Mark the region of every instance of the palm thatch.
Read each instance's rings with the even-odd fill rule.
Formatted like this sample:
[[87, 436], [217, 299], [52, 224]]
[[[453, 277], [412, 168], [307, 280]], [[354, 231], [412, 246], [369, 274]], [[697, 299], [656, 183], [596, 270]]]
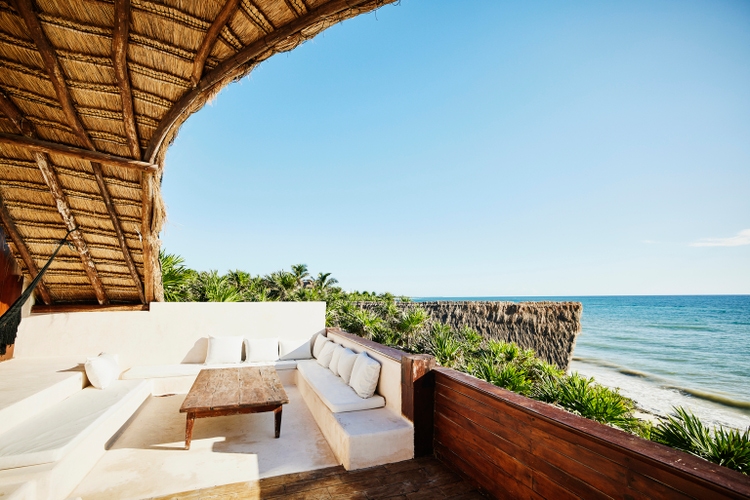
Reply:
[[137, 304], [163, 299], [159, 263], [159, 234], [165, 215], [160, 187], [166, 150], [183, 122], [227, 84], [248, 74], [257, 64], [278, 52], [288, 51], [332, 25], [396, 0], [67, 0], [0, 0], [0, 220], [15, 258], [27, 277], [34, 278], [59, 241], [71, 228], [73, 245], [62, 250], [37, 290], [37, 299], [47, 304], [94, 303]]

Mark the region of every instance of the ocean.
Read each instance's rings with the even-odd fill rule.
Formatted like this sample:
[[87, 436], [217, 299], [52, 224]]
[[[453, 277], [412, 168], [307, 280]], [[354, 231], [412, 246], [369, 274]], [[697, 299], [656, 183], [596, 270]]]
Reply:
[[675, 405], [687, 407], [708, 425], [720, 425], [743, 429], [750, 427], [750, 295], [714, 295], [710, 296], [599, 296], [565, 297], [446, 297], [414, 298], [415, 301], [438, 300], [514, 301], [577, 301], [583, 304], [582, 331], [578, 338], [570, 370], [593, 377], [600, 383], [617, 388], [646, 412], [666, 416]]

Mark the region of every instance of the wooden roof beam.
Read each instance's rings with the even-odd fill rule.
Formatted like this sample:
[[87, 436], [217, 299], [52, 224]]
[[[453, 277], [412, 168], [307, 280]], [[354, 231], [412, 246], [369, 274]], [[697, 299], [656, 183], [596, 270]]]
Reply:
[[[76, 159], [99, 163], [111, 166], [138, 170], [144, 172], [156, 172], [158, 168], [156, 164], [121, 157], [104, 153], [46, 141], [30, 137], [26, 137], [12, 134], [0, 133], [0, 144], [8, 144], [35, 151], [52, 154], [56, 154]], [[30, 124], [29, 120], [24, 120], [24, 123]]]
[[68, 203], [59, 180], [47, 155], [43, 153], [34, 153], [37, 164], [47, 184], [56, 203], [58, 210], [61, 215], [66, 226], [71, 233], [70, 237], [79, 254], [86, 274], [95, 293], [98, 302], [102, 305], [109, 304], [109, 301], [89, 250]]
[[193, 86], [197, 85], [202, 75], [206, 61], [221, 31], [238, 9], [241, 0], [227, 0], [219, 13], [209, 28], [199, 47], [194, 61], [191, 79]]
[[125, 131], [132, 158], [141, 159], [141, 152], [136, 125], [132, 93], [127, 64], [127, 52], [130, 18], [130, 0], [115, 0], [114, 10], [115, 14], [115, 22], [112, 43], [112, 57], [116, 80], [120, 91], [123, 111]]
[[[0, 195], [0, 217], [7, 233], [21, 257], [32, 280], [39, 274], [39, 270], [30, 252], [16, 226]], [[50, 305], [52, 302], [50, 294], [44, 282], [44, 277], [38, 284], [35, 291], [46, 305]]]
[[75, 134], [87, 149], [95, 149], [79, 117], [65, 81], [65, 77], [54, 50], [42, 28], [34, 10], [31, 0], [13, 0], [14, 6], [25, 22], [29, 34], [34, 41], [43, 60], [46, 69], [57, 95], [67, 122]]

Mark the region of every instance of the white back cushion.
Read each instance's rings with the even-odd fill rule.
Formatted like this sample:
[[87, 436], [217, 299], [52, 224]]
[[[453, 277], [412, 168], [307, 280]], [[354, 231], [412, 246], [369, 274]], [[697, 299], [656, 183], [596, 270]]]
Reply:
[[339, 376], [338, 368], [340, 357], [345, 348], [340, 345], [336, 345], [329, 366], [330, 371], [335, 375]]
[[357, 354], [345, 347], [340, 356], [338, 363], [337, 370], [339, 375], [343, 380], [347, 384], [349, 384], [353, 367], [355, 362], [357, 358]]
[[326, 340], [323, 346], [317, 359], [318, 363], [325, 368], [329, 367], [334, 351], [337, 345], [333, 341]]
[[117, 355], [103, 353], [96, 357], [87, 358], [84, 366], [87, 377], [92, 385], [98, 389], [106, 389], [113, 381], [118, 379], [120, 374], [119, 369], [119, 365]]
[[373, 395], [377, 386], [381, 367], [379, 362], [369, 357], [364, 351], [357, 355], [353, 368], [349, 384], [359, 396], [366, 399]]
[[213, 364], [240, 363], [242, 359], [242, 349], [244, 337], [239, 336], [216, 336], [218, 337], [211, 336], [209, 337], [207, 354], [205, 364]]
[[279, 359], [279, 338], [254, 338], [252, 339], [244, 338], [245, 354], [245, 362], [256, 362], [275, 361]]
[[312, 353], [315, 358], [318, 358], [323, 347], [328, 340], [325, 336], [321, 334], [317, 334], [314, 341], [313, 346]]
[[303, 339], [296, 339], [292, 340], [284, 339], [279, 339], [279, 359], [284, 360], [295, 360], [312, 359], [311, 346], [310, 339], [305, 338]]

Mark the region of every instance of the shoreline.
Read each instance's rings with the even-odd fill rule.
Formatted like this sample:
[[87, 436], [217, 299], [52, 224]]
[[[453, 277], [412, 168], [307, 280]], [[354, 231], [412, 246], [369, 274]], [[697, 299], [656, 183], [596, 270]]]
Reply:
[[672, 407], [682, 406], [690, 410], [697, 416], [710, 428], [717, 426], [729, 427], [743, 431], [750, 428], [750, 411], [725, 405], [706, 399], [696, 397], [672, 387], [663, 386], [638, 376], [623, 373], [607, 367], [590, 363], [574, 358], [570, 365], [568, 373], [577, 372], [587, 377], [593, 377], [600, 384], [613, 388], [618, 388], [623, 395], [635, 401], [637, 409], [636, 416], [654, 422], [664, 418], [672, 412]]

